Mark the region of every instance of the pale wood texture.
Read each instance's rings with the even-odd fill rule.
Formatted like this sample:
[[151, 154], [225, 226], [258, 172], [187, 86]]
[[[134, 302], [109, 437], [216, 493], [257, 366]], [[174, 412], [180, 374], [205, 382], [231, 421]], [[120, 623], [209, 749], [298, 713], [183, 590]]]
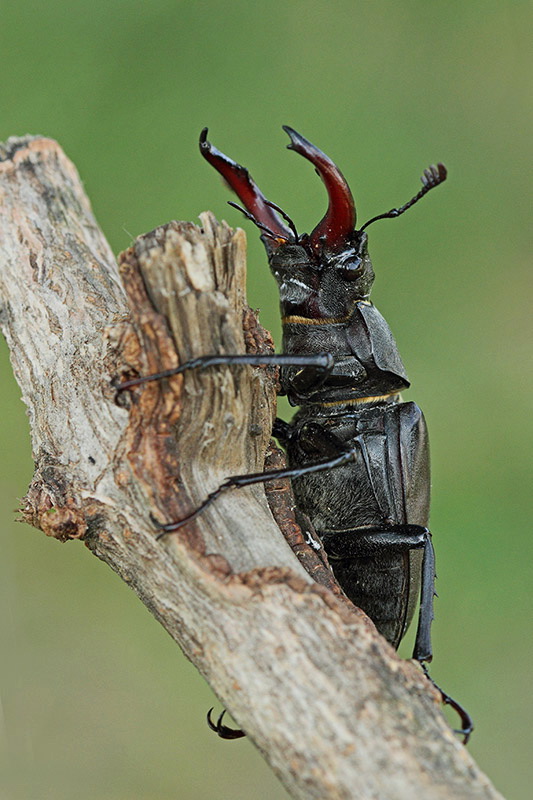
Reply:
[[[293, 553], [271, 515], [262, 486], [230, 492], [187, 528], [157, 543], [150, 514], [167, 521], [184, 516], [228, 475], [262, 470], [275, 406], [275, 374], [263, 368], [216, 368], [150, 384], [118, 397], [111, 380], [120, 375], [147, 374], [202, 353], [268, 351], [271, 342], [244, 303], [245, 237], [204, 213], [201, 227], [174, 222], [138, 239], [117, 264], [94, 219], [75, 169], [54, 141], [30, 136], [0, 145], [0, 318], [29, 415], [36, 471], [22, 511], [26, 520], [57, 539], [80, 538], [127, 582], [194, 663], [264, 755], [291, 794], [297, 798], [388, 798], [392, 800], [500, 797], [446, 724], [436, 694], [415, 664], [401, 661], [364, 616], [331, 590], [314, 582]], [[324, 579], [326, 568], [306, 548], [291, 515], [289, 490], [281, 481], [271, 493], [272, 505], [306, 565]]]

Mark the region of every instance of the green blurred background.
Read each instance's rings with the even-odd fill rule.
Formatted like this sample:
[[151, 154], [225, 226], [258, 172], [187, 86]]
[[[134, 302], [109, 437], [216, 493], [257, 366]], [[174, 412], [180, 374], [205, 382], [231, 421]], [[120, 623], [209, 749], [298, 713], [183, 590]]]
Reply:
[[[407, 200], [417, 189], [422, 168], [439, 159], [449, 167], [449, 181], [400, 220], [373, 225], [369, 239], [377, 277], [373, 298], [393, 329], [413, 384], [410, 394], [425, 410], [432, 439], [433, 475], [432, 527], [439, 559], [434, 677], [472, 711], [477, 728], [469, 749], [508, 798], [531, 798], [532, 537], [530, 496], [531, 402], [530, 154], [532, 126], [530, 38], [533, 23], [531, 2], [384, 1], [227, 3], [130, 0], [1, 2], [0, 140], [14, 134], [41, 133], [56, 138], [78, 167], [100, 223], [117, 254], [137, 235], [173, 218], [194, 220], [206, 208], [249, 231], [249, 299], [279, 341], [276, 292], [256, 230], [225, 204], [230, 195], [197, 152], [198, 131], [207, 124], [214, 144], [249, 167], [265, 193], [293, 216], [300, 230], [310, 230], [325, 210], [325, 193], [309, 164], [286, 149], [281, 124], [293, 125], [339, 163], [355, 193], [360, 222]], [[214, 701], [209, 688], [125, 585], [77, 541], [63, 546], [12, 520], [32, 474], [27, 421], [2, 342], [0, 501], [2, 529], [1, 796], [13, 800], [133, 800], [286, 798], [286, 794], [248, 742], [223, 743], [207, 731], [203, 714]]]

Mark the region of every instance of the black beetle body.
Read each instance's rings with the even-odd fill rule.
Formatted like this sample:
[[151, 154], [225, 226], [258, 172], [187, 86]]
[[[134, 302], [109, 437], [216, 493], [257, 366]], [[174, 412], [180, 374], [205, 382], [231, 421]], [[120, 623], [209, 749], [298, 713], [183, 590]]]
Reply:
[[[397, 648], [411, 621], [418, 601], [420, 606], [413, 657], [422, 663], [432, 660], [430, 628], [433, 617], [435, 565], [431, 535], [428, 529], [430, 474], [427, 430], [422, 412], [414, 402], [403, 402], [400, 393], [410, 385], [388, 323], [368, 299], [375, 276], [368, 252], [366, 228], [378, 219], [398, 217], [447, 177], [442, 163], [425, 170], [420, 191], [406, 204], [375, 217], [357, 230], [355, 204], [346, 180], [330, 158], [291, 128], [284, 127], [290, 138], [289, 147], [310, 161], [326, 186], [330, 203], [325, 215], [311, 233], [299, 235], [291, 219], [280, 208], [266, 199], [245, 169], [208, 143], [206, 128], [200, 136], [200, 153], [214, 166], [244, 203], [243, 213], [259, 227], [271, 269], [279, 287], [283, 330], [283, 353], [276, 355], [242, 355], [202, 356], [166, 372], [120, 383], [120, 390], [198, 367], [238, 364], [276, 364], [280, 366], [282, 391], [298, 410], [290, 423], [276, 419], [273, 433], [287, 450], [289, 468], [228, 478], [199, 508], [182, 520], [160, 526], [160, 536], [171, 533], [199, 514], [225, 490], [282, 477], [291, 478], [299, 510], [309, 519], [322, 542], [337, 581], [354, 604], [365, 611], [388, 641]], [[465, 743], [474, 727], [466, 711], [441, 690], [442, 699], [460, 714]], [[225, 727], [222, 714], [215, 725], [208, 714], [208, 725], [224, 738], [237, 738], [244, 733]]]
[[[279, 287], [283, 330], [283, 353], [287, 356], [331, 355], [334, 364], [326, 371], [313, 364], [306, 366], [285, 365], [280, 355], [282, 389], [292, 405], [301, 407], [290, 424], [278, 423], [274, 432], [287, 450], [290, 468], [302, 473], [292, 477], [298, 508], [308, 516], [321, 539], [337, 579], [349, 598], [367, 613], [390, 643], [397, 648], [412, 618], [422, 584], [421, 610], [414, 657], [421, 661], [431, 661], [430, 625], [433, 615], [434, 557], [428, 525], [430, 480], [427, 432], [422, 412], [413, 402], [402, 403], [400, 392], [410, 385], [389, 326], [368, 298], [374, 278], [364, 227], [357, 231], [355, 207], [349, 187], [334, 162], [294, 130], [286, 127], [292, 148], [311, 161], [327, 188], [330, 204], [324, 218], [310, 234], [299, 235], [289, 218], [265, 199], [246, 171], [214, 148], [202, 133], [201, 153], [224, 176], [246, 206], [245, 214], [260, 226], [271, 269]], [[381, 216], [397, 216], [447, 176], [441, 164], [425, 172], [422, 191], [405, 206]], [[319, 471], [306, 471], [310, 465], [351, 453], [349, 462]]]
[[[422, 414], [415, 403], [392, 402], [371, 404], [348, 411], [324, 414], [306, 408], [293, 419], [294, 435], [287, 444], [290, 466], [304, 465], [313, 457], [313, 437], [305, 434], [310, 425], [316, 425], [332, 434], [341, 442], [353, 442], [359, 437], [361, 451], [356, 461], [333, 470], [303, 476], [293, 481], [295, 495], [299, 506], [308, 515], [323, 543], [336, 578], [348, 597], [368, 614], [378, 629], [394, 647], [398, 646], [413, 616], [420, 589], [422, 560], [420, 550], [404, 549], [402, 535], [427, 526], [429, 513], [429, 469], [426, 428]], [[431, 660], [431, 650], [414, 653], [419, 660]], [[374, 541], [365, 542], [367, 534], [378, 534]]]

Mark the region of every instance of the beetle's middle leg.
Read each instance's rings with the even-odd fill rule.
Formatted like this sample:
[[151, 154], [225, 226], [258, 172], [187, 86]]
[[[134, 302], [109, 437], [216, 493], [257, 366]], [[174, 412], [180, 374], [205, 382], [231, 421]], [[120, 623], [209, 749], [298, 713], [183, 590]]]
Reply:
[[161, 524], [154, 520], [161, 531], [156, 538], [158, 539], [167, 534], [175, 531], [198, 516], [220, 496], [230, 490], [282, 478], [294, 479], [310, 473], [314, 473], [342, 466], [354, 460], [357, 454], [357, 448], [352, 447], [343, 451], [340, 455], [300, 467], [272, 470], [259, 473], [252, 473], [243, 475], [231, 476], [205, 498], [202, 504], [191, 513], [182, 519], [171, 523]]

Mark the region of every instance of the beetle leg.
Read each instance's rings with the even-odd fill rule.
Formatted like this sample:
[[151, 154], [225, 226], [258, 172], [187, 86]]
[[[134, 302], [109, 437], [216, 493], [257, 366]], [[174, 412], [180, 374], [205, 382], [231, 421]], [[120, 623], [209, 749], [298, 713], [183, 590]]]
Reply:
[[404, 553], [414, 549], [420, 549], [425, 547], [427, 538], [430, 534], [426, 527], [416, 525], [390, 525], [377, 528], [359, 528], [353, 531], [354, 536], [339, 536], [339, 532], [346, 535], [346, 531], [335, 531], [330, 530], [321, 533], [321, 537], [327, 545], [328, 554], [330, 558], [336, 559], [370, 557], [391, 553]]
[[349, 558], [372, 557], [395, 552], [406, 552], [417, 549], [423, 549], [422, 573], [419, 616], [413, 658], [422, 663], [432, 660], [431, 633], [431, 625], [434, 616], [433, 607], [435, 572], [435, 558], [430, 531], [423, 526], [413, 525], [391, 525], [376, 529], [358, 529], [355, 536], [338, 536], [339, 532], [329, 531], [320, 534], [328, 556], [331, 560]]
[[463, 736], [463, 744], [467, 744], [470, 737], [474, 729], [474, 726], [472, 718], [466, 709], [445, 692], [438, 685], [429, 674], [427, 666], [425, 664], [421, 663], [422, 668], [427, 678], [438, 691], [441, 696], [441, 700], [444, 705], [448, 705], [459, 715], [461, 722], [461, 730], [455, 730], [454, 732]]
[[166, 524], [156, 523], [161, 532], [156, 537], [157, 541], [165, 535], [175, 531], [194, 519], [198, 516], [220, 496], [230, 490], [255, 484], [283, 478], [298, 478], [305, 474], [314, 473], [345, 465], [355, 458], [358, 448], [350, 448], [335, 457], [330, 458], [300, 467], [266, 471], [261, 473], [254, 473], [230, 477], [209, 494], [202, 504], [188, 515], [180, 520]]
[[294, 355], [286, 354], [235, 354], [207, 355], [191, 359], [185, 362], [177, 367], [152, 374], [135, 378], [121, 382], [113, 381], [114, 387], [120, 392], [138, 385], [171, 377], [193, 369], [202, 369], [213, 366], [227, 365], [276, 366], [294, 366], [307, 367], [311, 366], [320, 371], [324, 371], [328, 376], [334, 365], [333, 355], [325, 354]]
[[435, 556], [430, 534], [428, 530], [425, 535], [422, 568], [419, 617], [413, 655], [413, 657], [420, 662], [428, 662], [432, 660], [431, 634], [430, 629], [434, 617], [433, 608], [433, 601], [435, 594]]
[[404, 552], [416, 549], [423, 549], [422, 573], [419, 616], [413, 658], [420, 662], [429, 662], [432, 658], [431, 635], [430, 629], [434, 617], [433, 606], [435, 575], [435, 558], [430, 532], [426, 527], [415, 525], [385, 526], [379, 529], [358, 529], [356, 537], [339, 537], [336, 531], [321, 533], [329, 558], [373, 557], [392, 552]]
[[223, 709], [215, 724], [210, 717], [214, 709], [212, 707], [208, 712], [206, 716], [208, 727], [221, 738], [228, 740], [241, 738], [246, 736], [245, 732], [240, 729], [235, 729], [225, 725], [222, 722], [223, 718], [226, 713], [226, 709]]
[[304, 405], [307, 400], [325, 384], [333, 371], [335, 364], [332, 358], [331, 366], [322, 370], [317, 371], [314, 364], [309, 364], [304, 366], [286, 379], [282, 373], [282, 393], [289, 395], [289, 401], [291, 405]]

